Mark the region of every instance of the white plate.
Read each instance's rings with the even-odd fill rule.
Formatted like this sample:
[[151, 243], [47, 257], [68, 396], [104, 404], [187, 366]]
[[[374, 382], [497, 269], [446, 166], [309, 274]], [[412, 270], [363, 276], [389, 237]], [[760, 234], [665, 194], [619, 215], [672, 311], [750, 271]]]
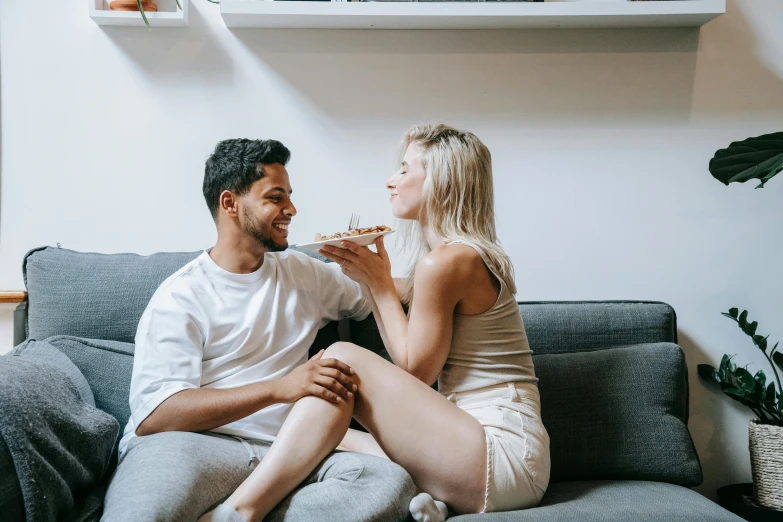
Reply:
[[374, 242], [377, 237], [396, 232], [393, 230], [389, 231], [339, 238], [323, 241], [294, 245], [297, 247], [306, 249], [317, 252], [319, 250], [325, 245], [339, 246], [340, 242], [345, 241], [350, 241], [361, 246], [367, 246], [374, 243]]

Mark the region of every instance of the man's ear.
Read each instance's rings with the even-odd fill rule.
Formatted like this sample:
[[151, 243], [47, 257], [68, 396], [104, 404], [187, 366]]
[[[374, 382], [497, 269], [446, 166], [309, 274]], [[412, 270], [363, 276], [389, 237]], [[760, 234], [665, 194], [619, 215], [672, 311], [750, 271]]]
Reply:
[[224, 190], [220, 195], [219, 200], [219, 205], [220, 209], [226, 212], [228, 216], [234, 218], [238, 217], [239, 209], [239, 197], [235, 194], [228, 190]]

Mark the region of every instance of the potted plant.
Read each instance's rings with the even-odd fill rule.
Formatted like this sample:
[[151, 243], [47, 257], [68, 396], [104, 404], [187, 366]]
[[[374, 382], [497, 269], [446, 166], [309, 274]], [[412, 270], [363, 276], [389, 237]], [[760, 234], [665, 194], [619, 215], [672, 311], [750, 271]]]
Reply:
[[[757, 417], [749, 422], [749, 444], [755, 501], [762, 506], [783, 511], [783, 389], [777, 369], [783, 370], [783, 354], [777, 351], [778, 343], [768, 350], [768, 337], [757, 334], [758, 321], [748, 322], [748, 311], [739, 312], [738, 308], [731, 308], [724, 316], [733, 320], [763, 354], [774, 372], [774, 378], [768, 383], [764, 372], [761, 368], [753, 375], [744, 367], [737, 366], [733, 360], [734, 356], [724, 355], [717, 369], [707, 364], [698, 364], [698, 374], [704, 381], [720, 388], [727, 395], [750, 409]], [[783, 131], [747, 139], [743, 141], [731, 143], [728, 148], [717, 151], [709, 165], [709, 170], [715, 178], [727, 185], [733, 182], [743, 183], [752, 179], [758, 179], [761, 183], [755, 188], [763, 188], [768, 181], [783, 169]]]
[[[149, 22], [144, 11], [157, 12], [158, 8], [157, 4], [152, 0], [112, 0], [109, 5], [111, 10], [130, 11], [139, 11], [147, 27], [150, 27]], [[181, 10], [182, 8], [179, 0], [176, 0], [177, 7]]]

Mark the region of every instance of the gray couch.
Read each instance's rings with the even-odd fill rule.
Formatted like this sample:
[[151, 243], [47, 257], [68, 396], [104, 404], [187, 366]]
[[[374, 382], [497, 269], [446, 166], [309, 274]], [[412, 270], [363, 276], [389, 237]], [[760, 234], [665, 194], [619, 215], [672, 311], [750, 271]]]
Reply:
[[[740, 519], [688, 488], [700, 484], [703, 475], [688, 429], [688, 379], [683, 352], [677, 344], [676, 312], [668, 305], [660, 302], [613, 301], [605, 302], [527, 302], [518, 304], [526, 326], [540, 384], [543, 419], [551, 438], [552, 464], [551, 484], [540, 506], [526, 511], [454, 517], [454, 521], [673, 521], [735, 521]], [[132, 368], [134, 336], [138, 320], [154, 290], [168, 276], [199, 253], [162, 253], [144, 257], [133, 254], [93, 254], [48, 247], [29, 251], [22, 264], [29, 299], [17, 309], [16, 341], [30, 338], [44, 341], [67, 355], [88, 381], [97, 408], [111, 414], [123, 428], [129, 416], [128, 394]], [[362, 322], [330, 324], [321, 330], [312, 349], [317, 350], [339, 340], [348, 340], [386, 356], [372, 317]], [[0, 511], [17, 520], [26, 504], [18, 487], [6, 486], [0, 495]], [[0, 439], [0, 480], [16, 473]], [[107, 480], [116, 459], [116, 447], [102, 482]], [[7, 357], [20, 355], [21, 347]]]

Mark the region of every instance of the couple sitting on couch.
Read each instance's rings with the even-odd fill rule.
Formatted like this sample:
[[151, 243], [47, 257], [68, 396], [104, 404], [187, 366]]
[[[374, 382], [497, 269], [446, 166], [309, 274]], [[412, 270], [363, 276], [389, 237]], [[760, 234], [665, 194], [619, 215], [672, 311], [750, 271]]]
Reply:
[[[138, 325], [130, 398], [131, 415], [120, 444], [120, 463], [106, 494], [104, 520], [150, 520], [259, 521], [263, 519], [348, 520], [405, 520], [409, 509], [416, 520], [438, 520], [451, 512], [464, 513], [516, 510], [537, 505], [549, 481], [549, 439], [541, 421], [539, 393], [530, 350], [517, 304], [511, 262], [498, 244], [495, 232], [490, 152], [475, 135], [441, 125], [412, 127], [404, 137], [399, 170], [388, 180], [393, 214], [411, 225], [408, 232], [420, 243], [421, 256], [406, 280], [394, 283], [382, 237], [376, 241], [376, 252], [349, 242], [320, 251], [335, 264], [326, 264], [287, 248], [288, 227], [295, 213], [286, 167], [291, 153], [278, 141], [228, 140], [219, 143], [206, 163], [203, 192], [218, 229], [218, 243], [168, 278], [156, 291]], [[373, 312], [393, 365], [366, 349], [340, 342], [306, 360], [308, 350], [321, 326], [342, 318], [363, 319]], [[348, 429], [354, 417], [369, 433]], [[430, 387], [437, 379], [439, 392]]]

